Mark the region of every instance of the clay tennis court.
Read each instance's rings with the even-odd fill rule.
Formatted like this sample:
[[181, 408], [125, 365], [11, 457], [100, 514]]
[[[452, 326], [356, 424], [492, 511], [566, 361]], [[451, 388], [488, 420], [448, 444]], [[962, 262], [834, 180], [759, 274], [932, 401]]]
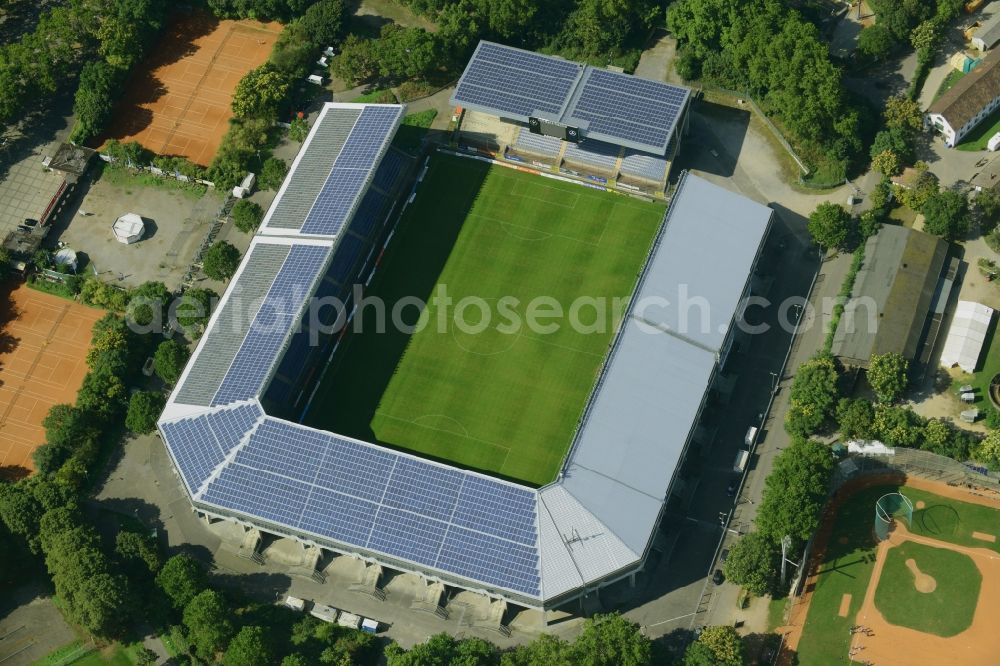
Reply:
[[205, 167], [210, 164], [228, 127], [232, 95], [240, 79], [248, 72], [266, 61], [281, 30], [280, 24], [249, 21], [220, 20], [203, 11], [175, 17], [146, 61], [138, 67], [116, 111], [108, 133], [102, 140], [136, 141], [159, 155], [179, 155]]
[[27, 286], [0, 285], [0, 471], [9, 475], [33, 469], [31, 454], [44, 440], [44, 430], [41, 423], [52, 405], [62, 403], [72, 403], [87, 371], [85, 358], [91, 342], [93, 325], [105, 313], [59, 297], [36, 291]]

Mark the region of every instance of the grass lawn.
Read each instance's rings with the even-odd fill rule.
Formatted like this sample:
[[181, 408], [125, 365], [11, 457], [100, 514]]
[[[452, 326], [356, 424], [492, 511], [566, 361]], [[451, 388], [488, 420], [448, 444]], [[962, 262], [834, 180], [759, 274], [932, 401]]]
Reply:
[[134, 666], [136, 658], [136, 651], [140, 647], [138, 643], [126, 646], [118, 643], [102, 648], [95, 647], [91, 644], [80, 641], [76, 641], [52, 652], [42, 659], [35, 662], [34, 666], [67, 666], [71, 664], [75, 666]]
[[[921, 535], [964, 546], [992, 549], [1000, 553], [1000, 512], [986, 506], [944, 498], [915, 488], [905, 487], [902, 492], [916, 505], [922, 500], [925, 504], [924, 508], [914, 510], [911, 531]], [[979, 532], [998, 536], [998, 541], [993, 543], [973, 538], [973, 532]]]
[[[821, 565], [798, 647], [798, 663], [804, 666], [835, 663], [848, 663], [847, 657], [851, 636], [848, 629], [856, 623], [854, 619], [862, 604], [875, 561], [875, 543], [872, 533], [874, 504], [881, 495], [897, 490], [896, 486], [880, 486], [863, 490], [845, 501], [836, 515], [831, 538]], [[839, 609], [844, 594], [851, 594], [851, 599], [847, 617], [839, 617]]]
[[951, 88], [962, 78], [967, 74], [959, 70], [953, 69], [944, 79], [936, 92], [932, 101], [936, 101], [937, 99]]
[[[875, 605], [889, 623], [944, 637], [954, 636], [970, 627], [978, 601], [982, 577], [977, 567], [970, 557], [962, 553], [908, 541], [889, 549], [875, 595]], [[912, 559], [919, 571], [935, 578], [936, 586], [933, 592], [921, 592], [916, 589], [913, 574], [905, 563]]]
[[378, 89], [359, 96], [351, 100], [352, 103], [366, 103], [389, 104], [396, 104], [397, 100], [395, 95], [390, 89]]
[[437, 114], [437, 109], [430, 109], [405, 116], [393, 140], [393, 145], [411, 155], [416, 155], [420, 150], [422, 141]]
[[1000, 109], [997, 109], [988, 116], [965, 137], [955, 148], [966, 151], [982, 151], [987, 149], [987, 144], [990, 138], [995, 134], [1000, 131]]
[[160, 189], [177, 191], [185, 197], [194, 200], [200, 199], [208, 190], [207, 186], [192, 182], [185, 182], [169, 177], [161, 177], [145, 171], [133, 172], [127, 169], [113, 167], [102, 162], [100, 162], [98, 179], [105, 182], [126, 189], [126, 194], [131, 194], [129, 188], [140, 187], [155, 187]]
[[[562, 318], [555, 333], [506, 326], [513, 315], [524, 322], [529, 301], [540, 296], [551, 297], [565, 312], [576, 297], [628, 297], [664, 212], [664, 204], [645, 204], [625, 197], [457, 157], [434, 156], [414, 203], [409, 206], [372, 287], [366, 293], [381, 296], [389, 306], [408, 296], [428, 302], [439, 286], [446, 287], [452, 307], [431, 300], [420, 317], [428, 324], [410, 336], [389, 325], [387, 334], [375, 332], [373, 309], [362, 312], [365, 333], [349, 337], [319, 389], [306, 420], [307, 424], [533, 484], [545, 484], [555, 477], [615, 330], [610, 306], [601, 332], [576, 332]], [[478, 307], [458, 308], [464, 297], [477, 297], [489, 312], [489, 323]], [[405, 308], [407, 324], [417, 323], [417, 307]], [[580, 321], [594, 321], [592, 307], [580, 315]]]

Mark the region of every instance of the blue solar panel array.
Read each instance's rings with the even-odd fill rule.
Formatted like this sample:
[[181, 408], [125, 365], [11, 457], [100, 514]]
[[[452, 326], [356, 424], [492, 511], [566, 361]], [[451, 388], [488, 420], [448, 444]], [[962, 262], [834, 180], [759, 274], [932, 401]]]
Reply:
[[566, 114], [570, 124], [576, 124], [580, 121], [588, 121], [586, 135], [603, 134], [602, 138], [616, 139], [656, 147], [660, 153], [665, 150], [675, 124], [688, 97], [688, 89], [604, 70], [590, 69], [582, 84], [580, 92]]
[[255, 421], [264, 414], [256, 403], [252, 403], [170, 423], [162, 424], [161, 428], [180, 472], [191, 492], [195, 492], [223, 460], [228, 451], [249, 431]]
[[333, 167], [302, 226], [301, 231], [306, 234], [325, 235], [335, 235], [339, 233], [351, 214], [371, 174], [371, 170], [376, 158], [392, 135], [391, 131], [402, 112], [401, 108], [393, 106], [382, 107], [370, 106], [363, 110], [334, 163]]
[[469, 104], [494, 109], [526, 119], [540, 112], [553, 116], [559, 115], [583, 70], [580, 64], [486, 42], [481, 42], [458, 84], [454, 97], [459, 104]]
[[273, 365], [281, 347], [296, 321], [298, 311], [305, 303], [312, 284], [319, 274], [330, 251], [330, 247], [305, 245], [293, 246], [270, 288], [212, 402], [213, 406], [256, 397]]
[[665, 149], [688, 98], [687, 88], [614, 72], [487, 42], [481, 42], [461, 78], [452, 99], [455, 103], [523, 121], [532, 116], [540, 116], [566, 126], [580, 128], [583, 136], [662, 154]]
[[539, 594], [535, 491], [407, 456], [272, 418], [265, 418], [221, 474], [206, 487], [201, 500], [245, 512], [300, 530], [423, 565], [470, 576], [484, 582], [533, 595]]

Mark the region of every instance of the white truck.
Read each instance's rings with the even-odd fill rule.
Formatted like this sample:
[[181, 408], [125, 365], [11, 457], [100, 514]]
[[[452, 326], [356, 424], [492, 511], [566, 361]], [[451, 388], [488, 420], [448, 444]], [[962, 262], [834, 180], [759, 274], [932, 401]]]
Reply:
[[750, 455], [749, 451], [741, 448], [737, 453], [732, 470], [737, 473], [742, 473], [745, 471]]

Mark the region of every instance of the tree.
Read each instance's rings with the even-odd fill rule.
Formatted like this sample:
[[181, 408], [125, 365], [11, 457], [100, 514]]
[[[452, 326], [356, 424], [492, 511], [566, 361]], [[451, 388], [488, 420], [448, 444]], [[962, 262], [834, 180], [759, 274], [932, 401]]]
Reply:
[[40, 503], [23, 483], [13, 484], [0, 481], [0, 518], [11, 534], [18, 538], [28, 548], [30, 552], [37, 555], [41, 552], [41, 546], [39, 538], [39, 523], [44, 511]]
[[136, 666], [156, 666], [158, 659], [157, 653], [144, 646], [138, 649], [135, 654], [135, 662]]
[[912, 178], [908, 187], [894, 186], [894, 193], [897, 199], [903, 204], [915, 211], [920, 212], [930, 198], [938, 192], [938, 177], [928, 170], [928, 165], [923, 162], [917, 162], [914, 166], [917, 172], [916, 176]]
[[895, 41], [891, 33], [879, 23], [875, 24], [862, 30], [858, 40], [858, 51], [877, 60], [882, 60], [889, 56], [892, 52], [895, 46]]
[[162, 393], [150, 391], [141, 391], [131, 395], [125, 421], [126, 427], [131, 431], [138, 434], [147, 434], [153, 432], [156, 427], [156, 422], [165, 405], [166, 400]]
[[699, 641], [694, 641], [688, 645], [685, 651], [683, 661], [683, 666], [720, 666], [714, 654], [709, 646]]
[[974, 450], [974, 458], [979, 462], [988, 466], [991, 470], [996, 471], [1000, 470], [1000, 430], [991, 430]]
[[988, 233], [994, 229], [1000, 221], [1000, 190], [991, 188], [989, 189], [984, 189], [976, 194], [974, 201], [978, 216], [980, 230], [984, 233]]
[[172, 315], [177, 325], [189, 335], [194, 335], [197, 330], [207, 324], [211, 314], [213, 304], [218, 300], [218, 295], [210, 289], [190, 288], [184, 292], [180, 298], [176, 301]]
[[641, 633], [638, 625], [616, 613], [602, 615], [596, 615], [586, 621], [583, 631], [573, 643], [574, 663], [584, 666], [643, 666], [650, 663], [652, 646], [650, 639]]
[[188, 630], [188, 634], [197, 655], [206, 660], [212, 660], [217, 653], [225, 648], [235, 632], [231, 610], [220, 593], [210, 589], [199, 592], [183, 609], [183, 623]]
[[824, 355], [816, 357], [801, 364], [796, 372], [790, 392], [790, 406], [785, 428], [794, 434], [806, 436], [821, 429], [834, 412], [838, 396], [837, 384], [839, 375], [836, 365], [832, 357]]
[[309, 7], [299, 21], [310, 42], [317, 47], [331, 46], [339, 42], [343, 36], [346, 28], [345, 21], [347, 13], [343, 0], [320, 0]]
[[526, 645], [521, 645], [512, 652], [505, 654], [502, 660], [503, 666], [573, 666], [573, 648], [571, 644], [564, 640], [549, 634], [542, 634]]
[[233, 207], [231, 213], [236, 228], [245, 233], [253, 233], [259, 225], [263, 218], [264, 212], [261, 206], [255, 202], [245, 199], [240, 199]]
[[309, 666], [308, 660], [302, 655], [297, 653], [293, 653], [284, 657], [279, 666]]
[[175, 340], [171, 339], [160, 343], [154, 355], [154, 369], [159, 377], [168, 384], [174, 385], [179, 378], [190, 355], [188, 348]]
[[152, 327], [154, 331], [158, 332], [162, 331], [165, 315], [171, 299], [171, 293], [162, 282], [154, 281], [147, 281], [134, 290], [130, 295], [126, 312], [126, 317], [128, 321], [142, 327]]
[[877, 132], [869, 152], [873, 160], [879, 155], [887, 151], [894, 153], [901, 162], [909, 162], [913, 156], [912, 137], [910, 131], [904, 128], [893, 127]]
[[826, 498], [827, 484], [834, 465], [833, 457], [827, 445], [805, 439], [797, 438], [775, 458], [773, 470], [766, 479], [763, 495], [756, 521], [759, 531], [775, 544], [787, 535], [800, 542], [806, 542], [819, 524], [819, 513]]
[[837, 403], [836, 418], [841, 435], [848, 439], [870, 439], [872, 435], [871, 426], [874, 419], [874, 409], [869, 401], [862, 399], [843, 398]]
[[100, 366], [95, 368], [85, 376], [82, 385], [77, 394], [77, 407], [84, 412], [90, 412], [92, 416], [102, 419], [107, 423], [118, 417], [127, 409], [128, 391], [121, 377], [111, 368]]
[[277, 190], [281, 185], [287, 173], [287, 165], [282, 159], [271, 157], [264, 161], [258, 181], [259, 186], [264, 189]]
[[203, 260], [203, 272], [211, 279], [222, 281], [226, 281], [233, 276], [239, 266], [240, 258], [240, 253], [234, 246], [224, 241], [216, 241], [205, 253]]
[[884, 403], [891, 403], [898, 400], [906, 390], [908, 383], [908, 361], [900, 354], [893, 351], [879, 355], [874, 353], [871, 357], [867, 374], [868, 381], [879, 400]]
[[299, 142], [304, 142], [309, 132], [309, 127], [307, 122], [303, 118], [297, 117], [290, 122], [290, 125], [288, 131], [288, 136], [291, 140]]
[[74, 111], [76, 122], [71, 135], [71, 140], [77, 143], [82, 143], [101, 133], [110, 118], [122, 79], [122, 71], [104, 61], [88, 61], [82, 68], [74, 102]]
[[182, 553], [170, 558], [165, 562], [157, 575], [156, 582], [170, 600], [174, 608], [182, 610], [198, 594], [207, 588], [207, 577], [203, 567], [189, 555]]
[[887, 128], [915, 133], [923, 130], [923, 116], [919, 103], [904, 95], [897, 95], [887, 99], [883, 115]]
[[825, 202], [820, 204], [809, 217], [808, 229], [814, 241], [822, 247], [830, 249], [843, 247], [848, 237], [851, 223], [851, 216], [841, 205], [829, 202]]
[[872, 423], [872, 437], [892, 446], [915, 447], [921, 440], [924, 430], [924, 419], [907, 407], [901, 407], [880, 403], [874, 407], [874, 419]]
[[931, 196], [922, 208], [925, 219], [924, 227], [927, 232], [940, 236], [950, 241], [959, 240], [965, 237], [969, 230], [969, 211], [967, 199], [964, 194], [949, 190], [943, 190]]
[[288, 93], [289, 83], [286, 76], [266, 64], [247, 73], [239, 82], [233, 95], [232, 108], [234, 115], [237, 119], [252, 117], [265, 118], [272, 121], [276, 119], [279, 106]]
[[383, 78], [390, 79], [402, 77], [407, 79], [426, 78], [438, 67], [439, 59], [436, 43], [432, 34], [421, 28], [404, 28], [395, 23], [388, 23], [382, 27], [376, 49], [379, 73]]
[[269, 645], [265, 640], [264, 629], [259, 626], [243, 626], [230, 642], [223, 657], [223, 666], [267, 666], [272, 663], [274, 659]]
[[723, 565], [723, 570], [728, 581], [747, 588], [753, 595], [762, 596], [768, 594], [773, 590], [777, 577], [777, 553], [776, 546], [759, 532], [752, 532], [742, 537], [731, 549]]
[[901, 169], [901, 161], [898, 155], [893, 151], [887, 149], [874, 156], [871, 163], [872, 168], [885, 176], [890, 176], [898, 174]]
[[369, 81], [378, 74], [380, 64], [377, 50], [374, 45], [373, 40], [363, 38], [353, 34], [349, 34], [343, 43], [339, 54], [331, 61], [330, 68], [331, 74], [349, 84], [354, 85]]
[[156, 574], [163, 565], [154, 539], [145, 534], [122, 530], [116, 536], [115, 551], [123, 560], [140, 562], [148, 573]]
[[741, 638], [732, 626], [708, 626], [703, 629], [697, 641], [708, 647], [719, 666], [743, 666], [743, 648]]
[[937, 25], [934, 20], [926, 20], [916, 26], [910, 33], [910, 44], [917, 50], [930, 49], [936, 44], [939, 35]]

